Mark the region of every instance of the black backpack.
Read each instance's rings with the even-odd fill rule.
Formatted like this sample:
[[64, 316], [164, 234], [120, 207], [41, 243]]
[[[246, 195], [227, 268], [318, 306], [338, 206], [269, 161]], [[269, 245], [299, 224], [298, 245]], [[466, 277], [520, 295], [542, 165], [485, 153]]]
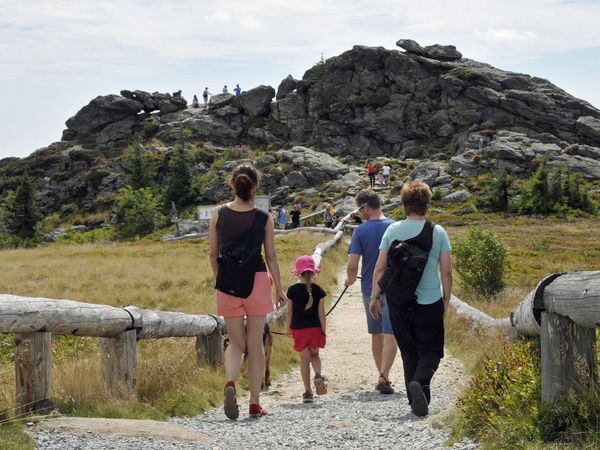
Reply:
[[397, 306], [409, 306], [416, 302], [415, 292], [424, 271], [432, 245], [434, 224], [426, 220], [423, 229], [418, 236], [404, 241], [398, 240], [393, 241], [388, 252], [388, 265], [383, 275], [379, 281], [379, 286], [386, 295], [388, 302], [392, 302]]
[[225, 242], [221, 246], [221, 256], [217, 258], [219, 269], [216, 281], [215, 288], [224, 293], [241, 298], [247, 298], [252, 292], [254, 285], [254, 278], [256, 273], [256, 269], [261, 260], [261, 246], [264, 235], [264, 230], [267, 220], [267, 214], [257, 209], [253, 225], [243, 239]]

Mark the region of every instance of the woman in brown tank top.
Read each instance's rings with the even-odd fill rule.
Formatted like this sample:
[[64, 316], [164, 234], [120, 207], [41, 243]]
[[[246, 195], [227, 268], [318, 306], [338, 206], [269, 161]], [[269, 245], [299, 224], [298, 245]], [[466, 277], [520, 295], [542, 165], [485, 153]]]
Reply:
[[[235, 200], [213, 209], [209, 227], [209, 239], [210, 261], [213, 274], [216, 278], [219, 271], [218, 259], [224, 243], [243, 239], [245, 235], [253, 230], [254, 221], [262, 215], [267, 215], [264, 230], [257, 231], [263, 235], [259, 242], [264, 242], [265, 263], [261, 257], [257, 259], [253, 290], [248, 298], [235, 297], [216, 289], [217, 303], [217, 314], [224, 317], [229, 337], [229, 344], [224, 357], [227, 382], [224, 391], [224, 410], [228, 418], [236, 420], [239, 415], [239, 409], [236, 398], [235, 381], [240, 371], [244, 352], [247, 348], [250, 386], [250, 400], [249, 411], [250, 417], [257, 418], [267, 414], [259, 405], [260, 390], [265, 361], [263, 345], [263, 334], [266, 315], [274, 309], [271, 284], [275, 285], [277, 306], [283, 306], [287, 299], [281, 283], [278, 261], [274, 241], [274, 227], [272, 218], [265, 212], [257, 209], [254, 203], [254, 196], [260, 182], [260, 174], [251, 164], [245, 163], [235, 168], [228, 185], [235, 191]], [[267, 266], [271, 276], [266, 272]]]

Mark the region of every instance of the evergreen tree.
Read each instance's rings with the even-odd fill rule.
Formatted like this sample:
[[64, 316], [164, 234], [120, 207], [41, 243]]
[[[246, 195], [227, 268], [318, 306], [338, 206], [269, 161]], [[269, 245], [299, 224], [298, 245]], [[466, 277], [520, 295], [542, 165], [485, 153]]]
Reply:
[[190, 205], [193, 200], [192, 189], [192, 179], [187, 156], [183, 147], [177, 147], [173, 157], [169, 163], [168, 182], [165, 195], [165, 207], [170, 210], [172, 200], [178, 208], [184, 207]]
[[504, 173], [497, 178], [494, 178], [486, 182], [482, 199], [478, 201], [477, 206], [488, 211], [501, 212], [508, 212], [510, 193], [511, 188], [514, 181], [514, 177], [505, 173]]
[[36, 237], [38, 223], [42, 217], [35, 199], [35, 188], [32, 179], [26, 172], [22, 177], [19, 185], [16, 190], [10, 192], [5, 202], [2, 222], [7, 233], [15, 236], [21, 239], [32, 239]]
[[145, 150], [142, 144], [136, 143], [129, 149], [124, 158], [124, 166], [129, 180], [129, 184], [135, 189], [140, 189], [146, 187], [150, 187], [153, 183], [152, 171], [151, 166], [148, 160], [144, 155]]
[[119, 190], [119, 194], [117, 200], [116, 217], [117, 227], [120, 237], [127, 239], [144, 236], [152, 232], [156, 229], [164, 222], [164, 218], [159, 210], [159, 204], [157, 199], [149, 188], [145, 188], [134, 190], [130, 185]]
[[551, 175], [549, 185], [550, 195], [552, 200], [552, 204], [560, 206], [560, 205], [564, 204], [564, 191], [565, 179], [568, 179], [569, 171], [560, 167], [556, 168]]
[[518, 209], [520, 213], [539, 214], [547, 215], [552, 209], [552, 200], [549, 195], [548, 178], [546, 167], [546, 160], [543, 159], [536, 171], [521, 191], [521, 198]]

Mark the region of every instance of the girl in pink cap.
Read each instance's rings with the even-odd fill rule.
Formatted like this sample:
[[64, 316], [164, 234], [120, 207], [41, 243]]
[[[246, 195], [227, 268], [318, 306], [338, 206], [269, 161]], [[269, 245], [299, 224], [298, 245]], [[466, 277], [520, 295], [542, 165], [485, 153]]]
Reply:
[[301, 374], [304, 385], [303, 403], [312, 403], [314, 399], [310, 381], [310, 366], [312, 365], [314, 372], [314, 384], [317, 395], [323, 395], [327, 393], [326, 379], [321, 375], [321, 360], [319, 354], [319, 348], [324, 348], [326, 343], [326, 316], [323, 298], [327, 295], [320, 286], [313, 282], [315, 275], [320, 272], [311, 256], [305, 255], [297, 258], [293, 274], [299, 277], [299, 281], [287, 289], [287, 305], [286, 328], [293, 338], [295, 350], [300, 353], [301, 363]]

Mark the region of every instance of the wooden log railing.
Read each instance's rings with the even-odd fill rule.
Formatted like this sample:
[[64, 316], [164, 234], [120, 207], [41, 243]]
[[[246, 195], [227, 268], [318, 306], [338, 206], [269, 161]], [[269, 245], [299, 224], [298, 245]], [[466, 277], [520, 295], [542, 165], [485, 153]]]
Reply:
[[106, 385], [111, 389], [134, 393], [136, 386], [136, 342], [141, 339], [154, 339], [170, 337], [196, 337], [197, 362], [215, 367], [222, 363], [221, 337], [224, 326], [223, 318], [207, 315], [196, 315], [140, 309], [136, 307], [116, 308], [111, 306], [72, 301], [22, 297], [11, 295], [0, 295], [0, 333], [14, 333], [16, 376], [16, 413], [19, 415], [34, 411], [51, 410], [51, 375], [52, 361], [51, 340], [52, 334], [99, 337], [103, 374]]
[[541, 335], [542, 379], [542, 399], [550, 404], [560, 397], [572, 392], [581, 392], [597, 382], [596, 339], [596, 328], [600, 327], [600, 271], [555, 274], [545, 279], [512, 311], [510, 319], [513, 329], [520, 335]]
[[[136, 342], [141, 339], [156, 339], [170, 337], [196, 337], [197, 364], [206, 364], [215, 367], [222, 363], [222, 352], [221, 337], [226, 328], [223, 318], [209, 315], [198, 315], [142, 309], [132, 306], [122, 308], [74, 301], [23, 297], [12, 295], [0, 294], [0, 333], [13, 333], [16, 347], [15, 357], [16, 375], [16, 414], [20, 415], [35, 411], [48, 411], [52, 408], [51, 395], [52, 380], [51, 375], [52, 363], [51, 334], [99, 337], [104, 381], [110, 389], [122, 389], [131, 394], [135, 393], [137, 376], [136, 371], [136, 361], [137, 357]], [[343, 235], [342, 228], [350, 213], [341, 220], [336, 228], [324, 232], [334, 234], [333, 238], [317, 245], [313, 252], [316, 265], [320, 266], [323, 256], [328, 250], [341, 242]], [[268, 316], [267, 320], [275, 319], [281, 321], [287, 311], [285, 307]]]

